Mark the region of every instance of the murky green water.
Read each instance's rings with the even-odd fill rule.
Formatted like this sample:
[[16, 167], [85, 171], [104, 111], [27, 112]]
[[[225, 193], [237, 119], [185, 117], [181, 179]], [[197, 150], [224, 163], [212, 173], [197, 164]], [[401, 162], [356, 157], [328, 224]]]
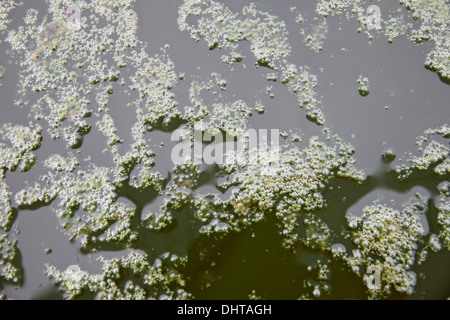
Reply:
[[[245, 9], [252, 1], [186, 1], [178, 0], [94, 1], [92, 7], [83, 1], [48, 1], [56, 6], [50, 10], [46, 1], [26, 1], [2, 18], [11, 20], [1, 34], [0, 63], [6, 70], [0, 81], [1, 122], [28, 125], [29, 120], [42, 126], [42, 145], [33, 151], [37, 162], [28, 172], [13, 171], [1, 162], [11, 202], [12, 222], [0, 232], [17, 241], [15, 258], [10, 259], [21, 275], [15, 284], [0, 265], [0, 292], [13, 299], [53, 299], [66, 297], [55, 284], [55, 278], [71, 279], [71, 273], [61, 274], [74, 264], [91, 275], [107, 274], [98, 258], [120, 259], [135, 251], [147, 259], [149, 271], [134, 273], [120, 261], [118, 278], [111, 276], [118, 289], [81, 290], [75, 298], [125, 298], [127, 280], [145, 289], [144, 298], [169, 298], [179, 287], [196, 299], [283, 299], [313, 298], [322, 299], [447, 299], [450, 294], [450, 248], [445, 246], [449, 234], [448, 199], [441, 187], [449, 180], [450, 171], [436, 172], [436, 168], [449, 162], [449, 134], [434, 132], [423, 146], [436, 139], [445, 151], [426, 167], [412, 167], [410, 176], [400, 180], [396, 167], [412, 163], [407, 160], [423, 155], [414, 143], [426, 130], [448, 126], [450, 93], [444, 69], [435, 71], [424, 67], [427, 55], [436, 48], [434, 39], [417, 44], [409, 40], [412, 31], [421, 27], [422, 19], [413, 19], [413, 12], [396, 1], [356, 1], [364, 11], [371, 3], [381, 7], [382, 30], [370, 30], [372, 41], [351, 6], [323, 17], [316, 6], [327, 1], [259, 1], [254, 9]], [[178, 128], [189, 128], [196, 118], [187, 111], [194, 106], [196, 82], [211, 88], [201, 92], [202, 106], [214, 116], [212, 105], [221, 103], [224, 111], [234, 102], [241, 99], [253, 113], [243, 124], [252, 129], [279, 129], [288, 139], [280, 138], [286, 160], [288, 147], [303, 153], [285, 167], [299, 165], [298, 173], [273, 182], [282, 190], [274, 191], [271, 178], [260, 184], [251, 181], [257, 171], [239, 167], [238, 183], [226, 189], [218, 185], [232, 175], [222, 166], [203, 164], [177, 173], [170, 155], [177, 142], [171, 141], [171, 133]], [[360, 217], [374, 201], [393, 209], [410, 225], [423, 228], [419, 236], [396, 228], [386, 239], [397, 239], [388, 255], [375, 241], [363, 246], [353, 241], [364, 234], [349, 227], [348, 215]], [[52, 53], [43, 33], [53, 20], [63, 24], [68, 18], [65, 7], [73, 5], [82, 7], [83, 31], [68, 31], [67, 35], [78, 47], [64, 47], [54, 28], [48, 28], [49, 38], [59, 43]], [[50, 202], [34, 201], [29, 205], [19, 205], [16, 195], [36, 182], [44, 186], [44, 175], [49, 175], [49, 185], [60, 190]], [[433, 17], [447, 20], [438, 61], [449, 61], [448, 1], [413, 1], [417, 12], [436, 5]], [[370, 293], [364, 280], [365, 269], [376, 260], [392, 269], [382, 270], [382, 285], [392, 286], [380, 295]], [[145, 283], [145, 275], [153, 272], [154, 261], [166, 252], [187, 258], [187, 263], [164, 268], [156, 286]], [[200, 203], [210, 195], [218, 196], [217, 205], [205, 204], [211, 214], [219, 212], [229, 231], [199, 232], [213, 220], [202, 221]], [[52, 170], [44, 162], [54, 153], [66, 158], [65, 169], [72, 153], [79, 163], [72, 172]], [[274, 38], [280, 41], [273, 52], [265, 53], [277, 67], [255, 66], [258, 51], [252, 46], [269, 45]], [[78, 120], [79, 107], [70, 108], [58, 121], [65, 98], [73, 93], [77, 102], [88, 99], [88, 113]], [[123, 142], [111, 145], [98, 124], [107, 113], [114, 121], [115, 132]], [[300, 94], [293, 89], [298, 74], [282, 84], [283, 73], [292, 64], [307, 71], [308, 78], [300, 83]], [[327, 174], [314, 159], [323, 155], [319, 152], [310, 158], [305, 150], [315, 152], [309, 139], [317, 135], [329, 152], [323, 161]], [[37, 8], [38, 18], [24, 27], [29, 34], [6, 39], [12, 30], [21, 30], [28, 8]], [[133, 12], [137, 16], [136, 39], [143, 42], [131, 47], [119, 41], [127, 29], [132, 31]], [[86, 120], [91, 130], [73, 147], [63, 135], [81, 132], [79, 121]], [[407, 35], [401, 34], [389, 43], [384, 33], [395, 25], [392, 19], [402, 19]], [[199, 16], [190, 15], [184, 21], [198, 31], [180, 30], [179, 15], [201, 3]], [[120, 72], [119, 80], [89, 84], [88, 77], [109, 71]], [[148, 159], [155, 161], [149, 172], [161, 175], [148, 178], [149, 186], [140, 185], [139, 170]], [[99, 240], [119, 224], [126, 223], [123, 240]], [[164, 226], [149, 228], [149, 212], [170, 215]], [[106, 218], [108, 227], [95, 229], [92, 215], [123, 214], [122, 218]], [[104, 53], [93, 48], [103, 34], [118, 52]], [[73, 72], [73, 82], [47, 73], [52, 62], [67, 73]], [[322, 126], [308, 118], [308, 110], [320, 110], [325, 118]], [[358, 76], [368, 77], [368, 95], [360, 95]], [[412, 263], [400, 262], [410, 242], [414, 244]], [[347, 257], [337, 257], [331, 250], [337, 243], [346, 246]], [[230, 65], [221, 61], [236, 50], [243, 59]], [[418, 192], [425, 200], [425, 206], [409, 213]], [[317, 230], [303, 219], [319, 219], [328, 229]], [[351, 144], [356, 152], [345, 155], [338, 154], [343, 142]], [[95, 177], [101, 176], [96, 167], [105, 167], [106, 184], [96, 185]], [[391, 162], [382, 160], [382, 155], [389, 147], [397, 157]], [[309, 195], [320, 194], [324, 204], [314, 202], [308, 210]], [[215, 84], [214, 71], [227, 81], [225, 88]], [[438, 236], [441, 250], [432, 250], [431, 234]], [[356, 230], [368, 230], [369, 211]], [[258, 190], [269, 199], [271, 205], [259, 204]], [[60, 271], [49, 280], [47, 263]], [[32, 85], [48, 85], [47, 91], [32, 92]], [[216, 33], [218, 38], [213, 50], [206, 41]], [[402, 272], [396, 275], [389, 259], [396, 261]], [[266, 106], [263, 114], [254, 110], [256, 102]], [[138, 153], [126, 158], [131, 169], [118, 156], [128, 157], [130, 149]], [[127, 60], [127, 67], [120, 66], [122, 48]], [[82, 182], [81, 169], [94, 177]], [[351, 271], [354, 262], [359, 261], [361, 273]], [[409, 284], [408, 271], [413, 271], [417, 281]], [[402, 291], [406, 282], [413, 291], [408, 295]], [[61, 227], [71, 210], [68, 229]], [[168, 90], [165, 79], [177, 77]], [[87, 202], [95, 203], [96, 209], [82, 208]], [[267, 74], [276, 73], [277, 81], [267, 80]], [[138, 134], [140, 121], [148, 132]], [[106, 107], [100, 106], [104, 95], [109, 99]], [[305, 186], [305, 196], [293, 194]], [[306, 201], [299, 208], [291, 199]], [[109, 185], [115, 194], [109, 204]], [[426, 249], [428, 254], [422, 263], [419, 257]], [[29, 58], [39, 50], [43, 51], [37, 59]], [[177, 101], [178, 114], [172, 108], [172, 100]], [[252, 188], [258, 189], [253, 197], [246, 193]], [[49, 80], [40, 79], [43, 67]], [[281, 44], [287, 43], [291, 49], [283, 52]], [[312, 99], [299, 108], [300, 99]], [[362, 260], [358, 260], [355, 249], [362, 251]], [[327, 140], [327, 132], [340, 138]], [[241, 201], [233, 189], [246, 197]], [[206, 10], [216, 6], [213, 16]], [[19, 107], [19, 99], [30, 101]], [[297, 134], [301, 141], [289, 142]], [[232, 115], [219, 119], [231, 122]], [[81, 69], [73, 66], [85, 60]], [[109, 24], [116, 28], [99, 30]], [[166, 127], [163, 118], [173, 121]], [[54, 131], [46, 131], [57, 121]], [[5, 217], [8, 208], [0, 206]], [[352, 1], [341, 1], [345, 8]], [[44, 116], [37, 119], [41, 107]], [[1, 150], [10, 148], [6, 141]], [[190, 38], [199, 35], [198, 43]], [[361, 179], [356, 170], [365, 173]], [[47, 102], [38, 101], [47, 95]]]

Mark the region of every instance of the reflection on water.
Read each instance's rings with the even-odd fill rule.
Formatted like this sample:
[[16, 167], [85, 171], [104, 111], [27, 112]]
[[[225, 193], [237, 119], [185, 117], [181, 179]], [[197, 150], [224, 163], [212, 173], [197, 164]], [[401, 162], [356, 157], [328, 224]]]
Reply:
[[[130, 297], [153, 298], [173, 297], [179, 285], [196, 299], [299, 299], [365, 299], [369, 297], [396, 299], [448, 299], [449, 259], [448, 189], [448, 124], [449, 91], [440, 44], [440, 23], [432, 23], [445, 17], [445, 1], [438, 0], [410, 11], [396, 2], [361, 2], [352, 16], [348, 1], [341, 1], [342, 9], [335, 11], [325, 6], [326, 1], [262, 1], [252, 6], [250, 1], [137, 1], [131, 5], [116, 6], [117, 1], [103, 1], [80, 8], [80, 28], [66, 27], [68, 1], [50, 1], [52, 8], [41, 2], [27, 1], [13, 9], [0, 7], [5, 19], [0, 45], [1, 122], [28, 126], [29, 121], [42, 126], [38, 149], [25, 130], [4, 126], [0, 148], [1, 179], [0, 235], [18, 241], [10, 256], [1, 251], [0, 279], [0, 292], [13, 299], [59, 299], [71, 294], [81, 299]], [[170, 140], [176, 128], [193, 129], [200, 121], [206, 130], [279, 129], [283, 145], [282, 168], [274, 179], [262, 176], [254, 168], [226, 165], [174, 166], [170, 155], [176, 142]], [[400, 218], [374, 226], [381, 234], [368, 244], [357, 243], [370, 228], [374, 216], [397, 210]], [[383, 265], [382, 292], [369, 292], [364, 280], [365, 269], [374, 264]], [[366, 9], [371, 3], [381, 7], [381, 29], [367, 28]], [[414, 31], [430, 25], [430, 41], [415, 44], [407, 37], [419, 37]], [[117, 288], [100, 288], [93, 278], [94, 273], [117, 284]], [[73, 274], [97, 289], [70, 287]], [[239, 100], [252, 114], [237, 115], [230, 105]], [[187, 263], [167, 262], [165, 252], [187, 258]], [[401, 180], [396, 167], [412, 163], [408, 176]], [[114, 262], [125, 277], [119, 278], [106, 272]], [[147, 274], [159, 275], [160, 288], [144, 280]], [[54, 287], [56, 279], [68, 288], [64, 295]], [[376, 240], [385, 237], [393, 241], [388, 248]], [[365, 207], [379, 202], [381, 214]], [[421, 146], [415, 140], [431, 127], [434, 131], [425, 133]], [[65, 271], [72, 264], [81, 268], [72, 274]], [[416, 239], [415, 224], [424, 228]], [[405, 239], [395, 240], [406, 229]], [[140, 262], [145, 273], [136, 272]], [[32, 170], [20, 172], [27, 164]], [[412, 254], [414, 262], [404, 262]], [[393, 156], [383, 158], [389, 149]]]

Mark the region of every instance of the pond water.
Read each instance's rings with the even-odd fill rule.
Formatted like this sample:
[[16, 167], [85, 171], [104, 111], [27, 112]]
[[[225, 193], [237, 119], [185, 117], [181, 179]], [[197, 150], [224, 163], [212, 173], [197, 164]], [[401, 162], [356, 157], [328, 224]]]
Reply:
[[[1, 2], [0, 82], [2, 139], [0, 156], [1, 200], [0, 233], [16, 245], [0, 242], [0, 296], [13, 299], [113, 298], [278, 299], [449, 299], [450, 272], [449, 103], [449, 5], [447, 1], [410, 1], [410, 9], [397, 1], [336, 1], [337, 7], [324, 14], [328, 1], [291, 0], [265, 1], [179, 0], [23, 1], [22, 6], [6, 0]], [[176, 167], [171, 156], [179, 141], [172, 139], [173, 132], [181, 127], [192, 133], [197, 122], [221, 136], [228, 130], [275, 129], [281, 131], [280, 172], [267, 177], [258, 170], [265, 164], [229, 166], [222, 164]], [[364, 276], [370, 265], [381, 265], [380, 288], [370, 289]], [[380, 29], [373, 29], [366, 10], [371, 4], [380, 8]], [[431, 31], [427, 41], [411, 42], [412, 34], [426, 26]], [[167, 253], [187, 258], [183, 264], [174, 259], [161, 269], [157, 262]], [[368, 94], [361, 94], [360, 75], [368, 79]], [[145, 271], [135, 272], [139, 257], [147, 261]], [[111, 276], [110, 261], [116, 261], [120, 276]], [[37, 139], [23, 129], [41, 126]], [[115, 284], [105, 289], [100, 283], [108, 278]], [[390, 43], [387, 38], [396, 30], [400, 34]], [[345, 247], [345, 253], [336, 253], [335, 247]], [[145, 280], [154, 275], [157, 286]], [[429, 56], [439, 68], [429, 67]]]

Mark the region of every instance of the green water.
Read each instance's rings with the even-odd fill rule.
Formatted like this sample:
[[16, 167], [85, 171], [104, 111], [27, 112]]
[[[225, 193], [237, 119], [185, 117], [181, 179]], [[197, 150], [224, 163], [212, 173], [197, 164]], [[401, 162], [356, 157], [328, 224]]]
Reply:
[[[429, 245], [430, 235], [449, 231], [438, 222], [440, 193], [438, 187], [449, 181], [449, 171], [439, 175], [434, 170], [448, 161], [448, 152], [425, 169], [416, 169], [404, 180], [399, 179], [396, 167], [421, 154], [414, 141], [426, 131], [448, 124], [450, 93], [444, 71], [424, 67], [428, 53], [446, 53], [435, 45], [439, 23], [431, 24], [433, 33], [429, 41], [413, 44], [408, 37], [412, 31], [441, 16], [448, 18], [448, 2], [432, 1], [427, 5], [438, 8], [434, 16], [412, 19], [413, 12], [395, 1], [360, 1], [358, 8], [366, 9], [371, 3], [381, 7], [383, 29], [365, 34], [366, 28], [348, 8], [324, 18], [316, 10], [317, 1], [258, 1], [255, 13], [246, 8], [252, 1], [205, 1], [200, 17], [188, 16], [185, 23], [198, 28], [198, 33], [181, 30], [177, 20], [186, 1], [137, 0], [126, 10], [137, 17], [136, 38], [143, 42], [136, 46], [151, 58], [165, 58], [145, 69], [133, 46], [124, 45], [128, 66], [120, 66], [114, 53], [93, 50], [96, 28], [122, 21], [127, 16], [118, 14], [113, 22], [107, 22], [101, 11], [83, 10], [86, 38], [72, 38], [80, 46], [75, 49], [60, 44], [29, 71], [20, 62], [34, 63], [28, 56], [42, 47], [28, 39], [44, 36], [32, 26], [47, 26], [51, 38], [59, 39], [49, 21], [65, 21], [64, 8], [72, 3], [61, 1], [52, 12], [45, 1], [28, 1], [7, 13], [10, 20], [1, 33], [0, 65], [6, 69], [0, 81], [1, 124], [12, 123], [27, 126], [29, 121], [43, 126], [41, 147], [27, 151], [36, 155], [36, 163], [28, 172], [13, 171], [2, 164], [11, 202], [11, 228], [0, 231], [17, 240], [16, 256], [12, 261], [22, 277], [15, 283], [0, 272], [0, 292], [13, 299], [59, 299], [66, 296], [45, 273], [48, 264], [63, 272], [70, 266], [77, 265], [90, 274], [102, 274], [102, 264], [97, 259], [101, 256], [110, 259], [126, 257], [130, 252], [141, 252], [151, 264], [166, 251], [188, 259], [185, 265], [173, 267], [185, 281], [183, 289], [197, 299], [249, 299], [252, 295], [262, 299], [368, 299], [368, 291], [362, 276], [351, 271], [350, 262], [334, 257], [329, 249], [334, 245], [344, 245], [349, 256], [356, 247], [346, 215], [362, 216], [364, 208], [377, 200], [383, 205], [400, 211], [419, 193], [427, 198], [424, 213], [416, 213], [425, 230], [417, 242], [415, 261], [411, 268], [418, 278], [411, 296], [392, 290], [386, 299], [448, 299], [450, 254], [444, 245], [437, 253], [429, 249], [425, 261], [419, 265], [419, 253]], [[316, 136], [331, 150], [343, 146], [327, 136], [327, 132], [354, 147], [355, 152], [342, 158], [337, 165], [331, 165], [329, 177], [320, 176], [312, 163], [313, 178], [325, 184], [317, 190], [324, 200], [324, 206], [316, 205], [308, 214], [305, 209], [286, 213], [283, 218], [294, 216], [298, 219], [292, 230], [286, 233], [277, 212], [284, 195], [278, 194], [268, 200], [275, 202], [269, 210], [253, 202], [249, 212], [263, 213], [263, 219], [245, 223], [237, 208], [232, 192], [243, 185], [221, 188], [217, 184], [229, 176], [223, 166], [198, 165], [199, 177], [188, 191], [191, 201], [167, 211], [172, 221], [158, 230], [147, 227], [147, 214], [161, 212], [166, 200], [181, 200], [174, 193], [185, 189], [175, 187], [175, 177], [187, 178], [174, 170], [171, 152], [176, 143], [170, 138], [176, 128], [191, 128], [194, 82], [213, 88], [201, 91], [202, 107], [210, 111], [215, 103], [226, 105], [241, 99], [253, 113], [248, 119], [241, 115], [247, 129], [279, 129], [288, 139], [280, 138], [283, 146], [306, 150], [311, 137]], [[76, 207], [73, 219], [80, 217], [86, 228], [74, 235], [63, 229], [56, 213], [67, 205], [61, 202], [63, 192], [73, 187], [65, 184], [51, 202], [34, 201], [31, 205], [20, 206], [14, 197], [50, 172], [44, 161], [52, 154], [73, 155], [80, 163], [73, 172], [93, 170], [93, 165], [106, 168], [116, 196], [111, 205], [121, 203], [133, 212], [128, 228], [138, 236], [120, 241], [91, 242], [83, 247], [83, 234], [99, 239], [106, 234], [105, 230], [90, 231], [88, 227], [89, 211]], [[208, 194], [216, 195], [239, 230], [203, 234], [199, 231], [205, 224], [197, 215], [195, 202]], [[146, 115], [145, 132], [140, 136], [155, 155], [145, 155], [141, 145], [140, 162], [117, 184], [118, 154], [124, 156], [138, 139], [134, 126]], [[79, 86], [77, 101], [90, 100], [84, 120], [91, 126], [88, 133], [76, 126], [78, 108], [58, 120], [68, 88]], [[328, 228], [331, 235], [321, 248], [304, 241], [313, 232], [303, 222], [307, 219], [320, 219]], [[39, 68], [62, 57], [68, 60], [59, 67], [73, 74], [75, 85], [65, 78], [40, 78]], [[148, 187], [136, 187], [134, 177], [147, 159], [155, 161], [149, 172], [160, 174], [161, 180]], [[282, 84], [283, 71], [293, 63], [308, 74], [307, 81], [299, 82], [304, 96], [293, 90], [295, 77]], [[38, 18], [27, 26], [26, 43], [5, 38], [14, 30], [19, 30], [30, 7], [39, 10]], [[274, 60], [257, 67], [254, 47], [272, 39], [279, 41], [274, 52], [266, 54]], [[106, 113], [114, 120], [114, 132], [122, 141], [112, 146], [98, 124]], [[391, 16], [401, 20], [407, 31], [389, 43], [384, 32], [394, 25]], [[117, 80], [89, 84], [86, 75], [104, 77], [104, 70], [121, 73]], [[131, 76], [145, 72], [156, 72], [142, 79], [151, 90], [142, 95], [140, 84], [133, 89]], [[81, 68], [75, 66], [85, 52], [107, 66], [105, 70], [95, 69], [91, 61]], [[141, 278], [127, 270], [116, 284], [123, 291], [128, 280], [144, 286]], [[204, 12], [213, 2], [229, 24], [221, 24]], [[88, 197], [101, 187], [91, 181], [72, 197]], [[346, 178], [336, 176], [347, 164], [365, 173], [360, 184], [358, 174], [352, 173]], [[212, 48], [207, 42], [211, 34], [223, 32], [233, 25], [229, 40], [220, 37]], [[360, 95], [358, 76], [368, 77], [368, 95]], [[223, 55], [233, 55], [234, 49], [243, 59], [230, 65], [223, 62]], [[305, 40], [305, 35], [314, 32], [323, 50]], [[396, 156], [392, 162], [383, 162], [382, 155], [390, 147]], [[33, 93], [32, 85], [44, 85], [47, 80], [55, 87]], [[214, 82], [212, 73], [219, 73], [228, 85], [221, 87]], [[433, 138], [448, 148], [448, 136], [434, 133]], [[153, 80], [160, 76], [177, 80], [165, 86]], [[96, 293], [85, 290], [76, 298], [89, 299], [97, 297]], [[172, 100], [177, 101], [180, 113], [175, 115], [168, 111]], [[298, 235], [298, 240], [286, 248], [282, 245], [290, 235]], [[310, 114], [310, 110], [323, 112], [325, 125]], [[123, 44], [116, 40], [123, 34], [113, 31], [110, 35], [118, 49]], [[120, 32], [135, 31], [131, 21], [126, 21]], [[40, 100], [45, 96], [58, 101], [51, 107]], [[318, 279], [319, 268], [328, 269], [326, 278]], [[108, 9], [114, 1], [104, 1], [96, 7]], [[256, 175], [247, 168], [241, 168], [247, 178]], [[277, 73], [277, 81], [268, 81], [268, 73]], [[254, 109], [259, 102], [265, 107], [262, 114]], [[288, 142], [295, 135], [301, 136], [301, 142]], [[73, 135], [79, 138], [76, 144], [67, 143]], [[313, 99], [300, 108], [300, 99]], [[315, 182], [298, 178], [307, 187]], [[269, 69], [270, 62], [279, 67], [281, 71]], [[271, 35], [259, 40], [259, 31]], [[170, 282], [164, 273], [161, 286]], [[257, 20], [247, 19], [252, 13], [261, 18]], [[100, 106], [102, 99], [109, 99], [105, 108]], [[162, 121], [164, 117], [171, 120], [169, 127]], [[32, 49], [18, 48], [21, 42]], [[284, 40], [291, 49], [283, 51]], [[190, 38], [200, 34], [198, 43]], [[60, 176], [56, 172], [49, 185]], [[45, 116], [36, 118], [42, 108]], [[20, 91], [20, 84], [25, 84], [25, 92]], [[304, 22], [296, 22], [299, 13]], [[21, 99], [30, 103], [19, 106]], [[71, 171], [62, 181], [69, 181]], [[326, 23], [326, 34], [320, 25]], [[7, 130], [1, 136], [7, 141]], [[372, 251], [366, 258], [377, 256]], [[316, 285], [321, 295], [314, 294]], [[448, 32], [441, 35], [448, 41]], [[174, 67], [165, 61], [168, 56]], [[101, 199], [108, 199], [106, 190]], [[53, 140], [55, 132], [61, 136]], [[82, 179], [74, 175], [74, 182]], [[230, 121], [231, 116], [220, 120]]]

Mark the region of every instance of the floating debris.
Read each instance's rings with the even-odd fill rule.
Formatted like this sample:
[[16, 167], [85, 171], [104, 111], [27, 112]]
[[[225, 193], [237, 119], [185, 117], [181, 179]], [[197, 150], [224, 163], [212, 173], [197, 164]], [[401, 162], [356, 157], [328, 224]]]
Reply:
[[359, 92], [361, 96], [366, 96], [370, 93], [369, 90], [369, 80], [367, 77], [363, 77], [361, 74], [357, 80], [357, 83], [360, 85], [358, 89]]
[[383, 152], [382, 157], [383, 161], [387, 163], [391, 162], [395, 160], [396, 156], [392, 148], [388, 148]]
[[416, 144], [419, 148], [420, 156], [411, 156], [408, 160], [407, 158], [408, 165], [404, 164], [396, 167], [399, 179], [405, 179], [415, 171], [420, 171], [427, 170], [433, 166], [433, 170], [435, 174], [442, 176], [450, 173], [450, 162], [449, 157], [450, 148], [445, 145], [442, 140], [440, 143], [437, 139], [440, 139], [448, 142], [450, 138], [450, 129], [447, 123], [439, 128], [426, 130], [423, 135], [418, 138]]
[[[20, 253], [17, 247], [17, 240], [12, 239], [13, 237], [12, 231], [9, 234], [0, 229], [0, 279], [2, 283], [7, 283], [19, 286], [22, 280], [22, 271], [20, 265], [19, 266]], [[2, 288], [0, 285], [0, 300], [1, 300], [6, 298], [6, 294], [2, 292]]]
[[[326, 38], [328, 31], [328, 25], [326, 19], [321, 19], [321, 21], [316, 21], [319, 20], [316, 16], [314, 21], [309, 27], [309, 29], [303, 28], [300, 33], [303, 37], [304, 42], [306, 46], [307, 46], [312, 50], [317, 53], [321, 52], [323, 49], [324, 41]], [[299, 23], [304, 23], [301, 19]]]
[[[82, 269], [78, 266], [73, 266], [62, 272], [53, 267], [48, 265], [46, 273], [49, 278], [54, 280], [56, 284], [58, 284], [66, 299], [73, 299], [78, 298], [85, 294], [93, 295], [98, 300], [140, 300], [157, 299], [161, 300], [176, 299], [176, 300], [193, 298], [192, 296], [183, 289], [185, 285], [185, 281], [182, 276], [176, 269], [182, 266], [186, 263], [186, 259], [182, 258], [166, 253], [162, 255], [151, 264], [146, 254], [135, 251], [133, 251], [126, 256], [120, 259], [117, 258], [109, 260], [102, 257], [98, 260], [103, 263], [103, 274], [90, 274]], [[122, 276], [125, 273], [130, 274], [133, 278], [128, 280]]]
[[[450, 78], [450, 34], [448, 30], [449, 13], [447, 0], [402, 0], [399, 2], [411, 12], [410, 16], [415, 20], [420, 20], [420, 25], [418, 29], [413, 29], [412, 23], [406, 23], [402, 14], [390, 18], [389, 20], [381, 18], [384, 22], [385, 26], [385, 35], [388, 41], [392, 42], [394, 38], [407, 33], [410, 28], [409, 37], [412, 42], [419, 43], [426, 41], [434, 41], [434, 49], [426, 55], [425, 66], [438, 73], [443, 78]], [[366, 33], [371, 41], [374, 37], [369, 33], [370, 17], [366, 11], [366, 3], [361, 0], [336, 0], [330, 1], [324, 0], [320, 0], [316, 8], [316, 12], [321, 16], [326, 17], [330, 15], [339, 15], [345, 12], [348, 19], [355, 16], [362, 26], [358, 31]]]
[[[416, 196], [401, 210], [376, 203], [365, 208], [361, 217], [349, 217], [347, 236], [354, 244], [336, 245], [337, 235], [320, 212], [329, 204], [328, 194], [336, 181], [348, 180], [356, 186], [366, 181], [366, 174], [356, 167], [355, 148], [330, 131], [317, 90], [320, 83], [314, 68], [293, 63], [286, 22], [253, 3], [235, 12], [219, 1], [186, 0], [179, 6], [178, 27], [196, 41], [206, 41], [205, 50], [222, 50], [221, 60], [233, 68], [246, 59], [253, 59], [254, 65], [268, 84], [252, 102], [233, 93], [233, 83], [215, 71], [205, 78], [178, 72], [167, 44], [150, 56], [147, 44], [137, 38], [138, 16], [131, 0], [77, 2], [78, 8], [83, 13], [76, 28], [68, 20], [69, 0], [48, 0], [48, 12], [27, 9], [22, 24], [9, 30], [10, 14], [17, 5], [13, 0], [0, 6], [0, 30], [11, 50], [6, 53], [17, 60], [19, 83], [16, 104], [31, 114], [29, 125], [8, 123], [1, 128], [0, 155], [0, 283], [21, 285], [22, 277], [15, 223], [17, 212], [46, 205], [55, 213], [66, 236], [85, 252], [94, 253], [110, 247], [131, 252], [124, 257], [111, 259], [99, 258], [104, 267], [100, 274], [91, 274], [75, 264], [62, 271], [48, 265], [46, 273], [59, 287], [67, 299], [91, 297], [98, 299], [189, 299], [183, 269], [187, 259], [167, 253], [155, 258], [136, 250], [143, 235], [159, 235], [177, 222], [176, 215], [185, 210], [196, 231], [215, 240], [254, 226], [259, 222], [275, 217], [282, 246], [294, 254], [299, 246], [332, 256], [366, 281], [368, 269], [380, 268], [380, 288], [368, 287], [368, 298], [386, 298], [395, 293], [412, 294], [417, 280], [413, 268], [415, 261], [422, 262], [428, 253], [450, 248], [450, 194], [448, 181], [440, 183], [436, 218], [438, 227], [426, 237], [419, 216], [428, 211], [428, 197]], [[225, 134], [249, 140], [248, 130], [253, 122], [252, 109], [262, 115], [277, 105], [259, 100], [278, 101], [278, 86], [292, 94], [308, 119], [323, 127], [322, 135], [304, 136], [294, 129], [277, 131], [284, 141], [279, 148], [260, 152], [257, 161], [246, 161], [238, 151], [228, 152], [225, 163], [201, 164], [189, 160], [169, 166], [167, 175], [155, 169], [154, 137], [184, 128], [188, 133], [181, 137], [190, 147], [197, 138], [195, 131], [210, 137], [217, 145]], [[448, 79], [448, 11], [443, 0], [427, 1], [401, 1], [421, 23], [419, 30], [412, 31], [410, 38], [416, 42], [430, 40], [436, 43], [425, 64]], [[450, 136], [448, 125], [426, 131], [418, 140], [419, 154], [407, 156], [406, 164], [396, 167], [397, 178], [404, 180], [416, 173], [431, 170], [442, 180], [450, 173], [448, 140]], [[371, 40], [371, 18], [361, 0], [319, 1], [315, 9], [318, 15], [306, 26], [304, 16], [296, 12], [295, 21], [300, 24], [306, 45], [316, 52], [323, 51], [328, 30], [327, 16], [344, 13], [349, 17], [356, 17]], [[300, 298], [321, 298], [331, 293], [331, 259], [307, 265], [314, 277], [303, 282], [308, 293]], [[412, 29], [407, 13], [384, 19], [384, 34], [390, 42]], [[99, 136], [101, 142], [94, 148], [109, 153], [111, 162], [98, 164], [84, 147], [85, 140]], [[44, 138], [46, 145], [61, 139], [68, 148], [51, 152], [41, 160], [36, 156]], [[6, 177], [20, 170], [32, 180], [11, 191]], [[118, 95], [127, 99], [122, 110], [132, 124], [123, 126], [113, 103]], [[357, 81], [361, 96], [369, 95], [369, 78], [360, 76]], [[214, 177], [216, 191], [202, 192], [206, 174]], [[177, 100], [182, 82], [190, 89], [184, 107]], [[396, 156], [391, 148], [382, 153], [383, 162], [393, 162]], [[143, 207], [157, 195], [160, 207]], [[261, 299], [254, 289], [248, 298]], [[253, 58], [245, 57], [247, 45]], [[0, 66], [0, 79], [7, 70]], [[0, 287], [0, 299], [7, 297]], [[161, 147], [169, 143], [156, 141]], [[156, 149], [163, 154], [166, 147]]]
[[446, 249], [450, 251], [450, 182], [446, 180], [439, 188], [440, 197], [439, 206], [439, 210], [437, 218], [437, 222], [441, 229], [438, 236], [433, 237], [430, 242], [435, 251], [439, 251], [441, 247], [441, 243]]
[[418, 277], [411, 269], [415, 261], [417, 243], [421, 238], [424, 232], [419, 215], [425, 211], [425, 206], [413, 204], [401, 211], [375, 204], [364, 208], [362, 216], [358, 218], [353, 216], [349, 218], [349, 225], [352, 229], [351, 238], [356, 248], [351, 254], [344, 254], [344, 259], [352, 271], [359, 275], [363, 276], [366, 271], [375, 267], [380, 269], [380, 285], [375, 287], [368, 286], [368, 293], [370, 298], [386, 298], [395, 291], [405, 294], [412, 294]]

